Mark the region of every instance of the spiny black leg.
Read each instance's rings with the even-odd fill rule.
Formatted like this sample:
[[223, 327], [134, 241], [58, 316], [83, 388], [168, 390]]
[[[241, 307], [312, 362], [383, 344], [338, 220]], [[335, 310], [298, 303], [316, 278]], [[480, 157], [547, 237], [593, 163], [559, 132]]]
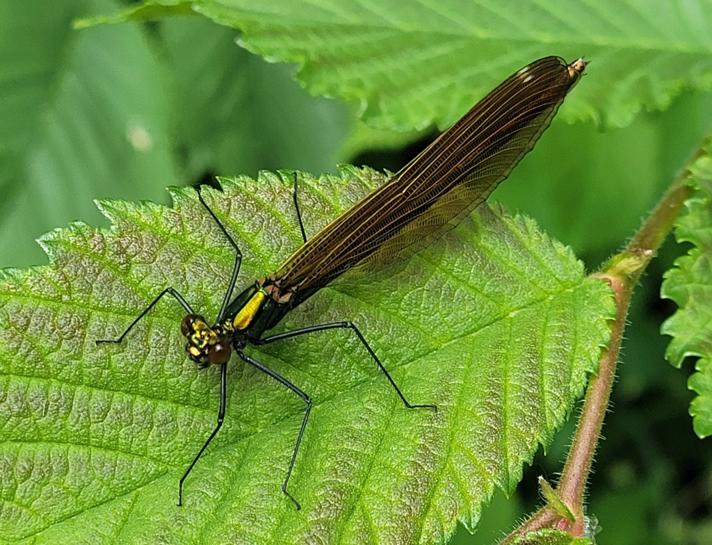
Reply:
[[293, 197], [294, 204], [296, 212], [303, 241], [305, 243], [307, 242], [307, 238], [304, 227], [298, 200], [298, 182], [297, 173], [295, 170], [294, 174]]
[[111, 343], [121, 343], [124, 338], [141, 319], [156, 305], [161, 298], [167, 294], [172, 296], [178, 301], [188, 314], [194, 314], [194, 312], [190, 306], [182, 296], [174, 288], [170, 287], [163, 290], [139, 315], [117, 339], [103, 339], [95, 340], [96, 344]]
[[184, 482], [208, 446], [219, 431], [223, 423], [226, 408], [227, 392], [227, 371], [228, 363], [221, 364], [220, 400], [217, 420], [217, 424], [210, 435], [193, 460], [185, 471], [179, 482], [179, 493], [178, 506], [182, 506], [183, 488]]
[[407, 408], [428, 408], [437, 411], [437, 406], [432, 404], [411, 404], [406, 398], [396, 383], [377, 356], [357, 327], [351, 322], [346, 321], [344, 322], [332, 322], [301, 328], [267, 337], [255, 342], [255, 344], [266, 344], [306, 334], [334, 329], [350, 329], [354, 332], [390, 383]]
[[200, 201], [212, 217], [228, 241], [235, 251], [235, 260], [233, 268], [226, 292], [216, 321], [218, 323], [222, 322], [227, 307], [231, 299], [233, 290], [240, 270], [242, 255], [240, 250], [236, 243], [216, 215], [203, 199], [200, 189], [198, 187], [197, 192]]
[[306, 407], [299, 432], [294, 447], [288, 470], [282, 486], [282, 491], [294, 504], [297, 510], [301, 509], [299, 502], [292, 496], [288, 490], [288, 485], [296, 460], [309, 417], [312, 406], [312, 401], [308, 395], [284, 377], [270, 369], [241, 351], [237, 351], [238, 355], [246, 362], [268, 375], [298, 395], [305, 403]]

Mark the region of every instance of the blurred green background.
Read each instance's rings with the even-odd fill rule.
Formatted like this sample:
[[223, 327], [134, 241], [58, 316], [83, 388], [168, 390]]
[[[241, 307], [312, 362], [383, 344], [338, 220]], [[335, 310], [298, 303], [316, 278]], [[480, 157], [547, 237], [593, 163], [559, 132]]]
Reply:
[[[114, 11], [122, 5], [108, 0], [0, 2], [0, 267], [24, 267], [48, 262], [35, 239], [74, 220], [107, 227], [92, 199], [108, 197], [169, 203], [165, 186], [206, 183], [215, 175], [256, 174], [259, 169], [301, 169], [316, 173], [334, 171], [340, 162], [396, 170], [434, 138], [436, 130], [405, 134], [370, 129], [357, 119], [357, 106], [310, 95], [293, 80], [294, 67], [269, 63], [237, 47], [238, 32], [195, 16], [144, 24], [124, 24], [73, 31], [70, 22], [80, 16]], [[663, 361], [667, 340], [658, 334], [660, 322], [675, 309], [658, 297], [662, 275], [682, 249], [669, 240], [636, 293], [612, 407], [590, 492], [590, 513], [596, 516], [602, 529], [598, 544], [712, 544], [712, 446], [694, 436], [687, 408], [692, 397], [684, 385], [692, 364], [681, 373]], [[712, 93], [683, 92], [662, 112], [640, 112], [626, 128], [606, 129], [582, 122], [571, 126], [557, 119], [535, 149], [492, 198], [535, 218], [552, 236], [571, 246], [591, 270], [622, 246], [703, 137], [712, 130]], [[452, 544], [491, 544], [537, 505], [536, 476], [555, 480], [573, 428], [569, 424], [545, 455], [539, 454], [511, 499], [500, 493], [485, 510], [474, 538], [461, 527]], [[595, 58], [585, 79], [596, 78]]]

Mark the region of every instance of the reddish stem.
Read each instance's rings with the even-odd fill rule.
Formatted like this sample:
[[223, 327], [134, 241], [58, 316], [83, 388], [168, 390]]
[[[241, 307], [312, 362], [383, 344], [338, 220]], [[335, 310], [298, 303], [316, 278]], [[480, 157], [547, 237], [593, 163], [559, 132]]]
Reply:
[[[597, 374], [591, 380], [588, 386], [577, 428], [556, 492], [561, 500], [574, 515], [574, 521], [568, 520], [550, 506], [544, 506], [534, 513], [518, 528], [502, 540], [499, 544], [504, 545], [530, 532], [545, 528], [555, 528], [565, 530], [576, 536], [582, 536], [585, 531], [584, 495], [609, 402], [622, 340], [625, 331], [626, 319], [633, 291], [641, 275], [671, 230], [691, 191], [686, 182], [690, 171], [686, 168], [675, 180], [624, 250], [612, 257], [606, 264], [601, 272], [593, 275], [608, 282], [614, 295], [616, 314], [612, 324], [609, 344], [602, 354]], [[691, 165], [704, 151], [704, 144], [687, 164]]]

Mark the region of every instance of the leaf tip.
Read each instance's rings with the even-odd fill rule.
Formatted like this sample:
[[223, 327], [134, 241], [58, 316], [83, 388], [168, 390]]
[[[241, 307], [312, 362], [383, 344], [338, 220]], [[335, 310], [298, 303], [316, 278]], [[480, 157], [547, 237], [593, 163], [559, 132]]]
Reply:
[[190, 186], [186, 187], [184, 186], [170, 185], [165, 188], [174, 204], [187, 199], [197, 199], [197, 190]]
[[94, 204], [103, 216], [113, 224], [116, 220], [122, 210], [126, 209], [126, 202], [118, 199], [103, 198], [99, 199], [94, 199]]

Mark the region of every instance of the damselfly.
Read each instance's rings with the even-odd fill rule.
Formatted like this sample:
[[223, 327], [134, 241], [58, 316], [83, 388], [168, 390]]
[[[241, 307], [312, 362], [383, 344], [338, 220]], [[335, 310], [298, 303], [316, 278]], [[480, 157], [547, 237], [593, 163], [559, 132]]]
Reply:
[[220, 396], [217, 424], [180, 479], [178, 505], [182, 504], [184, 482], [222, 425], [226, 409], [228, 363], [233, 352], [243, 361], [265, 373], [300, 397], [304, 401], [305, 409], [281, 490], [299, 510], [300, 505], [287, 489], [312, 407], [312, 399], [291, 381], [245, 352], [247, 345], [264, 345], [299, 336], [336, 329], [348, 329], [356, 336], [407, 408], [437, 409], [432, 404], [413, 404], [406, 397], [355, 324], [349, 321], [330, 322], [265, 336], [289, 312], [332, 281], [348, 271], [406, 258], [451, 228], [484, 200], [533, 146], [550, 122], [567, 94], [580, 78], [586, 66], [583, 58], [568, 64], [559, 57], [545, 57], [530, 64], [509, 77], [480, 101], [458, 121], [384, 184], [351, 208], [307, 241], [297, 198], [297, 177], [294, 178], [294, 203], [304, 243], [277, 271], [255, 281], [233, 299], [232, 295], [239, 273], [242, 255], [237, 244], [198, 192], [199, 199], [219, 227], [235, 253], [234, 267], [217, 317], [212, 326], [194, 310], [180, 293], [172, 287], [165, 288], [127, 328], [118, 339], [95, 341], [99, 343], [120, 343], [137, 323], [166, 295], [172, 296], [187, 312], [181, 323], [188, 356], [202, 368], [214, 365], [220, 366]]

